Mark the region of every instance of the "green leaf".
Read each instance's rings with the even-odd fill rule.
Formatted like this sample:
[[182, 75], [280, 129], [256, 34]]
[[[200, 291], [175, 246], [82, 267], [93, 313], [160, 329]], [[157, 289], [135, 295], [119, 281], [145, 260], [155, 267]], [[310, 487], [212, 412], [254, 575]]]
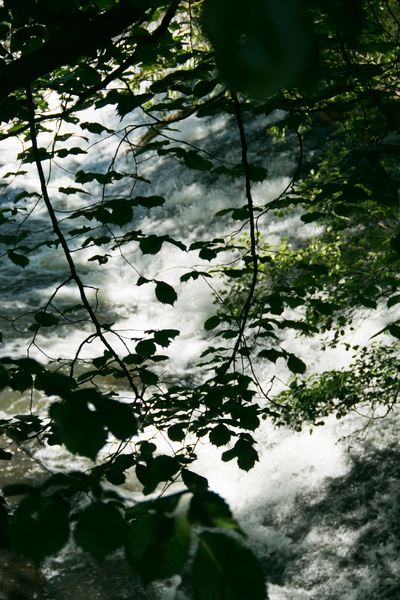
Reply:
[[158, 281], [156, 283], [156, 288], [155, 293], [158, 301], [164, 304], [168, 304], [173, 305], [177, 299], [177, 295], [173, 287], [164, 282]]
[[96, 397], [93, 397], [92, 401], [95, 406], [104, 426], [107, 427], [111, 434], [118, 439], [124, 441], [137, 434], [137, 422], [132, 407], [128, 404], [113, 400], [97, 394]]
[[147, 495], [155, 490], [159, 483], [170, 480], [179, 470], [180, 466], [176, 458], [165, 455], [160, 455], [150, 460], [148, 465], [146, 466], [139, 464], [136, 467], [136, 474], [139, 480], [144, 486], [143, 494]]
[[208, 331], [209, 331], [216, 328], [220, 323], [221, 322], [221, 318], [216, 315], [215, 315], [206, 320], [204, 324], [204, 329]]
[[223, 453], [221, 458], [225, 462], [232, 460], [237, 457], [238, 465], [240, 469], [247, 471], [251, 470], [259, 459], [257, 451], [254, 448], [252, 443], [248, 440], [242, 437], [236, 442], [236, 443], [233, 449], [227, 451]]
[[209, 248], [202, 248], [199, 253], [199, 257], [204, 260], [210, 261], [217, 257], [217, 253], [213, 250]]
[[395, 324], [391, 324], [388, 328], [390, 334], [395, 337], [399, 339], [400, 339], [400, 326], [399, 326]]
[[153, 94], [149, 93], [135, 95], [131, 94], [120, 94], [119, 97], [117, 109], [117, 113], [122, 117], [131, 112], [136, 108], [146, 103], [153, 98]]
[[242, 600], [246, 598], [253, 600], [264, 600], [268, 599], [265, 581], [265, 576], [261, 565], [252, 552], [235, 539], [221, 533], [203, 532], [199, 537], [199, 543], [192, 569], [192, 580], [195, 600]]
[[115, 551], [124, 544], [127, 526], [122, 516], [116, 508], [109, 504], [97, 502], [85, 508], [80, 515], [74, 531], [74, 537], [77, 544], [85, 551], [91, 553], [101, 564], [107, 555]]
[[158, 381], [158, 376], [153, 372], [145, 368], [141, 368], [139, 372], [141, 381], [145, 385], [156, 385]]
[[219, 424], [211, 431], [209, 435], [210, 441], [213, 445], [217, 446], [217, 447], [225, 445], [230, 441], [232, 435], [229, 429], [223, 424]]
[[13, 454], [2, 449], [0, 449], [0, 460], [11, 460], [13, 456]]
[[278, 351], [274, 349], [270, 349], [266, 350], [263, 350], [257, 354], [261, 358], [265, 358], [272, 362], [276, 363], [276, 360], [281, 357], [285, 357], [285, 353]]
[[185, 437], [185, 433], [183, 429], [183, 426], [179, 424], [175, 424], [171, 426], [170, 426], [167, 431], [169, 439], [172, 441], [178, 442], [182, 441]]
[[133, 210], [131, 205], [125, 200], [116, 200], [111, 204], [112, 210], [111, 216], [110, 218], [110, 222], [120, 227], [122, 227], [127, 224], [131, 222], [133, 218]]
[[35, 388], [39, 390], [44, 391], [47, 396], [56, 395], [62, 398], [67, 398], [76, 386], [76, 382], [71, 378], [61, 373], [46, 371], [42, 371], [36, 375], [35, 382]]
[[7, 370], [1, 365], [0, 366], [0, 391], [4, 389], [10, 382], [10, 377]]
[[31, 388], [33, 383], [32, 375], [28, 372], [24, 370], [20, 370], [14, 373], [9, 380], [9, 384], [14, 391], [18, 391], [22, 393]]
[[94, 460], [101, 448], [105, 445], [107, 438], [107, 433], [102, 420], [97, 411], [90, 410], [85, 399], [85, 390], [72, 393], [68, 399], [62, 403], [54, 403], [50, 408], [49, 414], [54, 421], [60, 438], [70, 452], [82, 455]]
[[59, 324], [60, 320], [51, 313], [40, 311], [38, 311], [34, 316], [35, 321], [37, 322], [40, 327], [51, 327], [51, 326]]
[[165, 200], [163, 197], [157, 196], [151, 196], [147, 197], [136, 197], [135, 200], [138, 204], [144, 207], [149, 209], [152, 208], [162, 206], [165, 204]]
[[142, 580], [146, 584], [159, 579], [164, 579], [181, 572], [188, 558], [190, 543], [190, 526], [187, 518], [173, 517], [167, 517], [161, 514], [153, 514], [142, 517], [132, 524], [127, 533], [125, 547], [127, 561], [131, 564]]
[[300, 217], [303, 222], [307, 224], [307, 223], [311, 223], [317, 221], [323, 217], [325, 213], [317, 212], [313, 212], [311, 213], [307, 213], [303, 215]]
[[137, 344], [135, 349], [137, 353], [138, 354], [145, 358], [147, 358], [155, 354], [156, 350], [156, 346], [154, 342], [151, 340], [144, 340], [142, 341], [141, 341]]
[[197, 474], [192, 471], [183, 468], [182, 473], [182, 477], [183, 481], [186, 486], [191, 492], [196, 493], [202, 492], [207, 490], [209, 486], [208, 484], [208, 480], [204, 477]]
[[391, 297], [387, 302], [387, 307], [390, 308], [394, 306], [395, 305], [400, 303], [400, 295], [398, 295]]
[[201, 525], [205, 527], [221, 527], [240, 531], [240, 527], [234, 519], [227, 503], [218, 494], [208, 491], [201, 491], [195, 493], [191, 501], [188, 516], [191, 523]]
[[26, 256], [22, 255], [11, 250], [7, 250], [7, 254], [9, 258], [14, 264], [23, 268], [24, 268], [28, 265], [30, 261], [29, 260]]
[[139, 246], [143, 254], [149, 254], [154, 255], [158, 253], [161, 249], [162, 245], [165, 239], [156, 235], [150, 235], [140, 241]]
[[69, 514], [70, 508], [67, 502], [58, 498], [41, 498], [38, 494], [22, 500], [9, 526], [8, 531], [12, 548], [19, 553], [32, 559], [37, 565], [46, 557], [56, 553], [62, 549], [69, 539]]
[[289, 357], [287, 362], [288, 366], [289, 369], [294, 373], [303, 374], [306, 370], [306, 365], [303, 361], [292, 354], [289, 354]]
[[205, 159], [199, 154], [195, 151], [192, 150], [187, 152], [183, 155], [183, 159], [186, 166], [192, 169], [203, 171], [208, 171], [212, 169], [213, 165], [211, 161]]

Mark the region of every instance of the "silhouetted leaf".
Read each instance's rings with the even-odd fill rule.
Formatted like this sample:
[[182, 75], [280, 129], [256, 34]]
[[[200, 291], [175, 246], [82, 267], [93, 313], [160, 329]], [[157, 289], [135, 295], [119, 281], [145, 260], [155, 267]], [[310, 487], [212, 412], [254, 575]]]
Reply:
[[218, 447], [225, 445], [230, 441], [232, 435], [229, 429], [223, 424], [220, 424], [213, 428], [209, 435], [210, 441], [213, 444]]
[[296, 373], [302, 374], [305, 372], [307, 367], [303, 361], [292, 354], [289, 354], [289, 357], [287, 363], [289, 368], [292, 372], [298, 374]]
[[135, 569], [145, 584], [180, 573], [188, 557], [190, 542], [190, 526], [187, 518], [173, 517], [167, 517], [161, 514], [152, 514], [141, 518], [130, 526], [126, 538], [125, 548], [127, 560]]
[[207, 491], [208, 487], [208, 482], [206, 478], [186, 469], [182, 469], [182, 477], [183, 481], [186, 486], [191, 492], [196, 493], [200, 492]]
[[173, 287], [164, 282], [158, 281], [156, 283], [156, 288], [155, 293], [157, 298], [161, 303], [173, 305], [177, 299], [177, 295]]
[[199, 535], [199, 543], [192, 569], [192, 579], [195, 600], [242, 600], [247, 597], [253, 600], [267, 600], [267, 595], [264, 572], [260, 563], [252, 552], [235, 539], [221, 533], [204, 532]]
[[30, 558], [38, 565], [46, 557], [55, 553], [62, 549], [69, 539], [69, 504], [63, 500], [56, 498], [42, 498], [38, 495], [32, 495], [22, 500], [8, 528], [8, 532], [11, 542], [12, 548], [21, 554]]
[[206, 320], [204, 324], [204, 328], [208, 331], [209, 331], [216, 328], [220, 323], [221, 322], [221, 318], [216, 315], [215, 315]]
[[240, 527], [234, 519], [228, 505], [218, 494], [208, 491], [201, 491], [195, 493], [191, 501], [188, 516], [191, 523], [195, 524], [199, 524], [205, 527], [221, 527], [240, 531]]
[[7, 254], [10, 260], [15, 264], [23, 268], [24, 268], [28, 265], [30, 261], [29, 260], [26, 256], [22, 255], [11, 250], [7, 250]]
[[54, 421], [57, 427], [57, 431], [62, 441], [70, 452], [80, 454], [94, 460], [100, 450], [106, 442], [107, 438], [107, 433], [102, 420], [97, 412], [89, 409], [85, 396], [85, 392], [73, 392], [70, 397], [63, 403], [54, 403], [50, 408], [49, 414]]
[[108, 504], [97, 502], [85, 508], [80, 515], [74, 531], [74, 537], [76, 542], [84, 551], [88, 552], [93, 556], [101, 563], [105, 558], [109, 554], [116, 550], [123, 545], [127, 526], [122, 516], [116, 508]]

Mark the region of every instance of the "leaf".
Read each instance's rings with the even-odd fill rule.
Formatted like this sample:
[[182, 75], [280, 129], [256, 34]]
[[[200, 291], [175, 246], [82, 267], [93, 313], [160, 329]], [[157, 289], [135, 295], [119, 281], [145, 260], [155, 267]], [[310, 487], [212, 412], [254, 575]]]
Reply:
[[139, 372], [140, 378], [143, 384], [146, 385], [156, 385], [158, 381], [158, 376], [153, 372], [145, 368], [141, 368]]
[[135, 200], [138, 204], [144, 207], [149, 209], [152, 208], [162, 206], [165, 204], [165, 200], [163, 197], [157, 196], [153, 196], [145, 197], [139, 196], [141, 197], [136, 197]]
[[90, 195], [90, 193], [86, 191], [81, 188], [77, 188], [70, 186], [68, 188], [60, 187], [58, 189], [59, 192], [64, 194], [67, 195], [81, 194], [85, 194]]
[[262, 351], [258, 353], [258, 357], [263, 358], [265, 358], [272, 362], [276, 363], [276, 360], [281, 357], [285, 357], [285, 353], [278, 351], [274, 349], [269, 349], [267, 350], [262, 350]]
[[13, 456], [13, 454], [2, 449], [0, 449], [0, 460], [11, 460]]
[[208, 487], [208, 481], [206, 478], [186, 469], [182, 469], [182, 477], [183, 481], [186, 486], [191, 492], [196, 493], [207, 491]]
[[165, 282], [157, 281], [156, 286], [155, 294], [160, 303], [173, 305], [177, 299], [177, 295], [173, 287], [166, 283]]
[[85, 508], [80, 515], [74, 531], [74, 537], [77, 544], [85, 551], [91, 553], [101, 564], [107, 555], [113, 552], [123, 545], [127, 526], [120, 512], [113, 505], [96, 502]]
[[128, 404], [113, 400], [97, 394], [95, 399], [94, 397], [92, 401], [95, 406], [104, 426], [119, 440], [124, 441], [137, 434], [137, 422], [132, 407]]
[[399, 326], [395, 324], [391, 324], [388, 328], [389, 332], [392, 336], [397, 338], [400, 339], [400, 326]]
[[183, 426], [179, 424], [175, 424], [171, 426], [170, 426], [167, 431], [169, 439], [172, 441], [178, 442], [182, 441], [185, 437], [185, 433], [183, 429]]
[[253, 468], [255, 464], [259, 459], [258, 454], [251, 443], [244, 439], [240, 438], [236, 443], [234, 448], [236, 453], [238, 465], [241, 470], [249, 471]]
[[153, 93], [146, 93], [137, 95], [129, 94], [119, 94], [119, 97], [117, 109], [119, 116], [123, 117], [130, 112], [131, 112], [136, 108], [144, 104], [153, 98]]
[[232, 435], [229, 429], [223, 424], [219, 424], [210, 432], [209, 437], [212, 444], [218, 447], [225, 445], [230, 441]]
[[391, 297], [387, 302], [387, 307], [390, 308], [395, 305], [400, 303], [400, 295], [398, 295]]
[[314, 212], [310, 213], [306, 213], [300, 217], [303, 222], [307, 224], [307, 223], [311, 223], [317, 221], [322, 218], [326, 214], [319, 212]]
[[40, 327], [51, 327], [51, 326], [59, 324], [59, 319], [52, 314], [47, 312], [39, 311], [34, 316], [35, 321], [37, 322]]
[[204, 324], [204, 329], [208, 331], [209, 331], [216, 328], [220, 323], [221, 322], [221, 318], [215, 315], [206, 320]]
[[183, 155], [183, 159], [186, 166], [192, 169], [203, 171], [208, 171], [212, 169], [213, 165], [211, 161], [205, 159], [199, 154], [195, 151], [192, 150], [187, 152]]
[[19, 553], [32, 559], [37, 565], [45, 558], [61, 550], [68, 541], [69, 537], [69, 514], [70, 508], [67, 502], [58, 498], [41, 498], [36, 494], [35, 496], [29, 496], [20, 503], [9, 526], [8, 531], [12, 548]]
[[24, 268], [28, 265], [30, 261], [29, 260], [26, 256], [22, 255], [11, 250], [7, 250], [7, 254], [9, 258], [14, 264], [23, 268]]
[[208, 491], [201, 491], [194, 494], [190, 504], [188, 515], [190, 522], [195, 525], [199, 524], [205, 527], [221, 527], [236, 530], [240, 532], [240, 527], [233, 518], [229, 507], [225, 500], [215, 493]]
[[133, 210], [131, 205], [125, 200], [116, 200], [111, 204], [112, 210], [111, 216], [110, 218], [110, 222], [120, 227], [122, 227], [127, 224], [131, 222], [133, 218]]
[[76, 386], [76, 382], [71, 378], [61, 373], [46, 371], [42, 371], [36, 375], [35, 382], [35, 388], [39, 390], [44, 391], [47, 396], [56, 395], [62, 398], [67, 398]]
[[[163, 329], [161, 330], [151, 331], [154, 335], [155, 342], [159, 345], [163, 347], [167, 347], [171, 344], [172, 340], [170, 338], [174, 339], [175, 337], [179, 336], [180, 332], [179, 330], [171, 329]], [[145, 333], [150, 333], [149, 331]]]
[[97, 411], [93, 411], [88, 408], [84, 390], [73, 393], [64, 403], [54, 403], [50, 408], [49, 414], [54, 421], [60, 438], [70, 452], [79, 454], [85, 456], [94, 460], [101, 448], [105, 445], [107, 438], [107, 432], [102, 421]]
[[190, 526], [187, 518], [175, 517], [168, 517], [161, 514], [153, 514], [144, 516], [132, 524], [129, 529], [126, 538], [125, 549], [127, 561], [131, 564], [142, 580], [144, 584], [160, 579], [164, 579], [181, 572], [188, 558], [190, 543]]
[[143, 254], [149, 254], [154, 255], [158, 253], [161, 249], [162, 245], [165, 239], [156, 235], [150, 235], [140, 241], [139, 246]]
[[303, 361], [292, 354], [289, 354], [289, 357], [287, 362], [288, 366], [289, 369], [294, 373], [303, 374], [306, 370], [307, 367]]
[[144, 486], [143, 494], [147, 495], [155, 490], [159, 483], [170, 480], [179, 470], [180, 466], [176, 458], [166, 455], [160, 455], [148, 461], [150, 463], [146, 466], [139, 464], [136, 467], [136, 473], [139, 480]]
[[156, 346], [154, 342], [151, 340], [143, 340], [138, 343], [135, 348], [136, 352], [140, 355], [145, 358], [147, 358], [155, 354], [156, 350]]
[[246, 598], [253, 600], [264, 600], [268, 599], [265, 581], [265, 576], [261, 565], [252, 552], [235, 539], [221, 533], [206, 532], [199, 534], [199, 545], [195, 557], [192, 569], [192, 580], [195, 600], [242, 600]]
[[8, 384], [9, 386], [10, 378], [10, 377], [7, 370], [1, 365], [0, 366], [0, 391], [4, 389]]
[[199, 253], [199, 257], [204, 260], [210, 261], [217, 257], [217, 253], [213, 250], [209, 248], [202, 248]]
[[57, 151], [56, 153], [59, 158], [64, 158], [69, 155], [87, 154], [87, 152], [82, 149], [78, 147], [72, 147], [74, 148], [66, 149], [64, 148]]
[[9, 384], [14, 391], [18, 391], [22, 393], [31, 388], [33, 384], [33, 380], [31, 374], [24, 370], [19, 370], [12, 375], [9, 381]]

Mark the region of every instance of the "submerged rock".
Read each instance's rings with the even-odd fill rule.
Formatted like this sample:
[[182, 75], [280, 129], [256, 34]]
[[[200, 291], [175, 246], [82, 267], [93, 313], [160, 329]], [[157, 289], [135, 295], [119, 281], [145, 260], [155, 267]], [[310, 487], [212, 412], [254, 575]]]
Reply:
[[23, 557], [10, 550], [2, 548], [0, 551], [0, 600], [32, 600], [39, 597], [40, 589], [44, 582], [42, 577], [31, 560]]

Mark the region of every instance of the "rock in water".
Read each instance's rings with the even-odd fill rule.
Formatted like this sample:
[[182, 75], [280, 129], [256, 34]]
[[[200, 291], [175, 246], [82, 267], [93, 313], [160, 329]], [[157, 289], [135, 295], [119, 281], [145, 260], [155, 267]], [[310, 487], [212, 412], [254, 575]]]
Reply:
[[0, 600], [31, 600], [39, 597], [39, 591], [44, 582], [41, 576], [32, 561], [19, 555], [8, 549], [0, 549]]

